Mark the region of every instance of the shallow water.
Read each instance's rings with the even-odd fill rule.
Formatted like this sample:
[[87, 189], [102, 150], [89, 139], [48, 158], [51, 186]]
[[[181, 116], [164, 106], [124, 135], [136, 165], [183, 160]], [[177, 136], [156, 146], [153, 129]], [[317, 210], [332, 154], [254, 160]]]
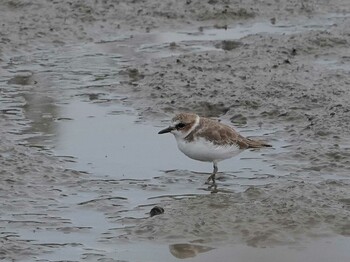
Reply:
[[250, 24], [240, 24], [225, 28], [201, 27], [195, 30], [193, 29], [185, 30], [178, 32], [165, 32], [154, 34], [150, 34], [135, 36], [138, 37], [147, 37], [149, 43], [144, 43], [136, 50], [151, 54], [155, 57], [164, 57], [191, 52], [217, 50], [223, 47], [221, 45], [209, 43], [215, 41], [238, 40], [247, 36], [257, 34], [294, 34], [316, 29], [330, 30], [344, 19], [348, 15], [334, 14], [327, 14], [329, 15], [319, 17], [305, 18], [293, 21], [277, 21], [276, 24], [261, 22]]
[[[65, 168], [83, 172], [77, 185], [64, 184], [59, 188], [63, 193], [72, 187], [75, 194], [69, 194], [55, 206], [49, 207], [46, 214], [17, 214], [2, 218], [13, 222], [5, 229], [18, 237], [43, 248], [45, 253], [34, 256], [37, 261], [114, 259], [130, 261], [176, 261], [181, 258], [188, 258], [192, 261], [207, 261], [220, 257], [224, 260], [234, 255], [239, 261], [278, 261], [283, 256], [290, 260], [329, 261], [330, 257], [338, 261], [347, 261], [350, 244], [347, 237], [339, 237], [298, 241], [288, 235], [296, 232], [283, 228], [273, 228], [278, 234], [283, 233], [287, 237], [271, 241], [264, 234], [263, 226], [273, 222], [259, 220], [254, 225], [255, 213], [265, 217], [268, 210], [286, 200], [277, 194], [266, 202], [271, 206], [253, 210], [245, 210], [243, 206], [260, 201], [258, 197], [250, 202], [228, 199], [223, 204], [220, 195], [243, 197], [255, 196], [254, 190], [273, 188], [288, 181], [298, 181], [304, 178], [291, 176], [290, 172], [278, 170], [274, 156], [287, 151], [289, 146], [283, 141], [274, 140], [274, 134], [283, 128], [277, 126], [274, 130], [240, 129], [242, 135], [263, 137], [271, 142], [274, 148], [255, 151], [246, 151], [237, 157], [219, 164], [218, 199], [211, 198], [211, 190], [204, 183], [212, 169], [211, 164], [198, 162], [188, 159], [177, 150], [174, 138], [170, 135], [161, 136], [156, 133], [168, 124], [167, 119], [157, 119], [152, 123], [140, 121], [136, 111], [130, 107], [128, 97], [118, 93], [118, 82], [122, 80], [119, 73], [128, 67], [130, 61], [149, 57], [156, 57], [217, 48], [206, 41], [238, 39], [247, 35], [264, 32], [273, 33], [294, 33], [320, 24], [316, 22], [305, 26], [274, 26], [266, 24], [233, 27], [228, 30], [205, 29], [198, 33], [193, 32], [165, 33], [146, 37], [142, 35], [131, 38], [121, 36], [114, 42], [105, 41], [49, 50], [39, 49], [31, 54], [16, 56], [6, 69], [1, 109], [23, 127], [12, 131], [21, 144], [37, 148], [46, 154], [54, 155], [63, 161]], [[231, 239], [235, 232], [229, 219], [235, 211], [247, 212], [246, 220], [252, 219], [251, 226], [253, 233], [261, 232], [261, 239], [244, 238], [244, 227], [249, 225], [249, 221], [237, 230], [237, 239]], [[149, 218], [149, 211], [156, 203], [165, 206], [165, 215]], [[208, 218], [200, 212], [209, 208], [223, 215], [213, 214]], [[32, 226], [41, 221], [52, 221], [51, 225], [43, 228]], [[185, 48], [179, 51], [168, 48], [171, 41]], [[305, 209], [312, 208], [313, 204], [302, 206], [301, 201], [295, 204]], [[180, 225], [185, 216], [189, 224]], [[296, 220], [298, 226], [308, 220]], [[230, 208], [219, 206], [226, 203], [231, 204]], [[12, 221], [19, 220], [21, 227]], [[316, 227], [324, 225], [322, 220]], [[305, 225], [299, 231], [307, 230]], [[27, 219], [32, 222], [23, 223]], [[135, 44], [126, 47], [131, 42]], [[290, 237], [293, 241], [286, 241]]]
[[[118, 254], [118, 259], [136, 261], [144, 261], [153, 260], [156, 256], [158, 261], [179, 261], [179, 259], [186, 259], [186, 261], [211, 261], [219, 259], [222, 261], [232, 261], [232, 256], [237, 261], [256, 261], [257, 256], [261, 262], [277, 262], [282, 260], [287, 262], [298, 261], [315, 261], [326, 262], [331, 261], [336, 258], [336, 261], [347, 261], [350, 257], [346, 250], [348, 247], [348, 242], [347, 238], [326, 239], [317, 240], [311, 243], [306, 247], [290, 247], [268, 248], [254, 248], [239, 244], [223, 248], [213, 249], [204, 245], [185, 244], [187, 243], [172, 245], [159, 245], [145, 244], [139, 245], [135, 244], [134, 247], [145, 255], [142, 260], [134, 253], [130, 253], [130, 246], [121, 246], [121, 250]], [[344, 251], [340, 253], [333, 253], [339, 248]], [[152, 253], [148, 252], [152, 249]]]

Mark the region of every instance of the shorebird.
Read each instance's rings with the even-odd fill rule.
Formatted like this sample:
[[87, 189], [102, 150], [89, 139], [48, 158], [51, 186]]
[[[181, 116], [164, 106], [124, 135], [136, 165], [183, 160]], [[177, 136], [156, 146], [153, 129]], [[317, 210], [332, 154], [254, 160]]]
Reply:
[[170, 126], [158, 132], [158, 134], [171, 133], [175, 136], [179, 150], [190, 158], [195, 160], [213, 163], [213, 171], [207, 180], [209, 184], [211, 180], [215, 185], [215, 176], [218, 171], [218, 162], [227, 159], [234, 157], [246, 149], [253, 148], [271, 147], [272, 146], [262, 141], [254, 140], [244, 137], [237, 132], [231, 127], [215, 120], [199, 116], [193, 113], [180, 113], [173, 118]]

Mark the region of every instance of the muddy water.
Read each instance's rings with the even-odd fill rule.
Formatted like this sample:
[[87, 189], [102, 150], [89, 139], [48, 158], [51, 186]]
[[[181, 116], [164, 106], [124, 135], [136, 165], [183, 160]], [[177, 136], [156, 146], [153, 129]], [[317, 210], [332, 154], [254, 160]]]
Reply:
[[[61, 196], [45, 201], [45, 191], [36, 193], [41, 194], [36, 207], [12, 212], [0, 219], [7, 222], [6, 228], [1, 228], [1, 234], [23, 240], [33, 260], [44, 261], [68, 260], [107, 261], [176, 261], [187, 257], [191, 261], [211, 261], [218, 257], [225, 261], [234, 256], [240, 261], [279, 261], [282, 256], [288, 261], [308, 260], [313, 261], [347, 261], [350, 244], [347, 237], [349, 233], [347, 184], [339, 177], [331, 176], [332, 180], [327, 180], [327, 173], [315, 178], [312, 184], [303, 182], [306, 177], [277, 167], [276, 155], [288, 152], [288, 144], [273, 137], [284, 128], [279, 126], [271, 130], [241, 128], [240, 132], [245, 135], [263, 137], [271, 142], [275, 148], [257, 151], [247, 151], [234, 159], [219, 164], [218, 194], [211, 194], [211, 190], [204, 183], [212, 168], [211, 164], [192, 161], [181, 154], [176, 148], [175, 140], [170, 136], [158, 136], [157, 131], [168, 124], [166, 117], [154, 115], [154, 122], [146, 122], [139, 118], [127, 95], [118, 92], [118, 83], [125, 80], [122, 73], [135, 61], [178, 54], [179, 49], [173, 50], [168, 45], [173, 41], [186, 52], [217, 49], [210, 41], [238, 39], [252, 33], [291, 33], [313, 27], [299, 26], [277, 27], [267, 24], [255, 24], [248, 27], [233, 27], [226, 31], [217, 29], [148, 35], [123, 36], [90, 44], [77, 45], [49, 50], [38, 50], [30, 54], [16, 56], [5, 69], [3, 86], [2, 109], [18, 124], [10, 131], [21, 144], [57, 158], [67, 172], [80, 171], [77, 177], [56, 181], [53, 190], [59, 192]], [[166, 212], [162, 215], [150, 218], [148, 212], [155, 205], [162, 205]], [[30, 250], [35, 248], [34, 256]], [[51, 185], [43, 182], [44, 187]]]
[[270, 24], [265, 22], [261, 22], [249, 24], [248, 22], [219, 29], [211, 27], [201, 27], [194, 29], [183, 30], [176, 32], [164, 32], [153, 34], [149, 34], [136, 36], [136, 40], [139, 37], [147, 37], [148, 43], [141, 42], [141, 44], [137, 50], [146, 53], [150, 53], [154, 57], [164, 57], [199, 51], [211, 51], [226, 48], [219, 44], [212, 44], [216, 41], [238, 40], [249, 35], [260, 34], [292, 34], [319, 29], [330, 29], [341, 19], [348, 16], [347, 15], [337, 14], [330, 14], [322, 16], [306, 19], [279, 22], [278, 24]]

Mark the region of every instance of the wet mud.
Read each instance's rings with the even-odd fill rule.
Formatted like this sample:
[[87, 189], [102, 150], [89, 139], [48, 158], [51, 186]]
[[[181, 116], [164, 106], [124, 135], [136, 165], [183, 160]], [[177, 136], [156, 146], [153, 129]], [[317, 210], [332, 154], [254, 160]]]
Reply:
[[[1, 2], [0, 15], [2, 22], [0, 54], [0, 180], [0, 259], [6, 261], [177, 261], [185, 258], [189, 261], [227, 261], [234, 256], [240, 261], [293, 261], [349, 261], [350, 240], [350, 187], [349, 84], [350, 7], [346, 0], [328, 2], [312, 1], [186, 1], [43, 1], [8, 0]], [[219, 164], [218, 189], [214, 191], [204, 184], [211, 171], [211, 164], [192, 161], [179, 153], [171, 136], [158, 136], [157, 132], [179, 111], [193, 111], [233, 125], [245, 136], [262, 138], [272, 144], [274, 148], [246, 151], [237, 157]], [[156, 205], [162, 211], [153, 216], [151, 211]]]

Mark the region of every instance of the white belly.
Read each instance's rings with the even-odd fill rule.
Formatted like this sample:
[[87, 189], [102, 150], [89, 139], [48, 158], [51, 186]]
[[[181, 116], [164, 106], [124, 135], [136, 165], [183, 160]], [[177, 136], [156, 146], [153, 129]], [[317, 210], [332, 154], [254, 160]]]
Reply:
[[193, 159], [201, 161], [210, 162], [216, 161], [216, 162], [233, 157], [239, 154], [242, 150], [236, 145], [232, 145], [222, 146], [216, 145], [202, 138], [189, 142], [182, 139], [177, 139], [178, 148], [182, 152], [187, 156]]

